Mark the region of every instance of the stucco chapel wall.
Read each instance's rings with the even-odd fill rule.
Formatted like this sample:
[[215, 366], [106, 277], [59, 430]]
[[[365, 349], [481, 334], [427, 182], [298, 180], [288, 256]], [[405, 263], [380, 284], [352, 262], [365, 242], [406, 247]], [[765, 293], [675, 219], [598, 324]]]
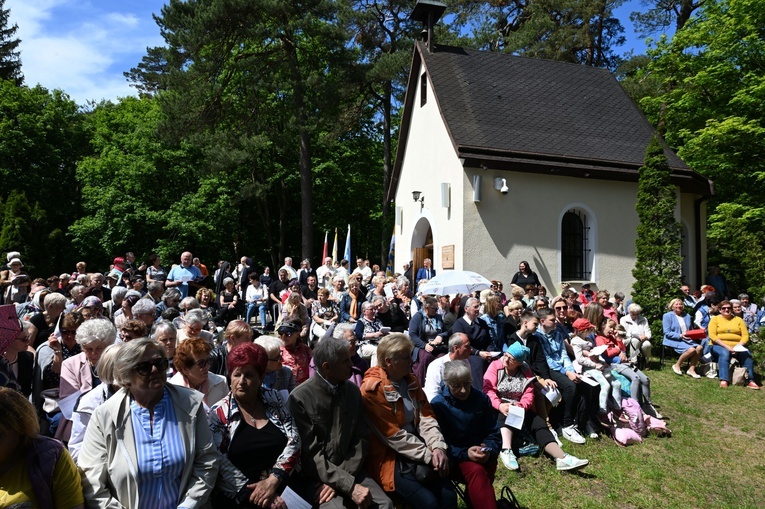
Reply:
[[[434, 251], [433, 262], [436, 270], [441, 270], [441, 247], [455, 244], [455, 269], [462, 269], [462, 251], [456, 246], [461, 246], [463, 230], [463, 202], [462, 198], [463, 172], [437, 106], [431, 84], [428, 82], [427, 103], [420, 107], [421, 87], [416, 88], [406, 153], [403, 161], [395, 199], [396, 206], [400, 208], [402, 229], [396, 224], [396, 251], [395, 270], [403, 273], [403, 265], [411, 259], [413, 229], [424, 218], [429, 221], [433, 230]], [[449, 183], [451, 187], [451, 207], [445, 209], [441, 204], [441, 183]], [[424, 197], [424, 206], [414, 202], [411, 194], [413, 190], [421, 191]]]
[[[465, 169], [463, 181], [464, 189], [462, 198], [465, 204], [463, 257], [465, 269], [477, 271], [490, 278], [502, 280], [507, 287], [521, 260], [527, 260], [551, 295], [559, 295], [561, 282], [560, 267], [560, 222], [564, 213], [571, 208], [577, 208], [589, 214], [590, 246], [593, 252], [591, 281], [613, 293], [620, 290], [629, 296], [634, 279], [631, 273], [634, 263], [635, 241], [638, 218], [635, 210], [637, 185], [633, 183], [510, 172], [494, 172], [477, 169]], [[472, 182], [474, 174], [482, 175], [482, 201], [474, 204]], [[509, 192], [505, 197], [494, 188], [494, 177], [506, 178]]]

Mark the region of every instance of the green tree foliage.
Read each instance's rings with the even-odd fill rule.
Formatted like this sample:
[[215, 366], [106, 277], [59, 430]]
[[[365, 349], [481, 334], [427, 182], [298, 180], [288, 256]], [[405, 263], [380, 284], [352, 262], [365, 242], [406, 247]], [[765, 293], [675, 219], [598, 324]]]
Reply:
[[613, 10], [621, 4], [624, 0], [516, 0], [508, 2], [482, 2], [470, 0], [453, 0], [451, 4], [456, 13], [456, 22], [472, 32], [476, 45], [480, 48], [503, 51], [526, 56], [572, 62], [591, 66], [615, 69], [620, 60], [614, 49], [624, 43], [623, 28], [619, 20], [613, 16]]
[[[663, 93], [657, 97], [646, 97], [641, 102], [641, 106], [666, 135], [669, 144], [678, 148], [678, 153], [692, 167], [714, 181], [716, 194], [709, 207], [710, 258], [721, 265], [733, 287], [743, 291], [748, 281], [758, 293], [765, 290], [765, 276], [759, 265], [759, 257], [742, 256], [746, 251], [765, 251], [765, 242], [761, 236], [765, 199], [759, 190], [765, 177], [765, 75], [763, 64], [765, 60], [765, 5], [755, 0], [708, 0], [698, 12], [671, 40], [661, 39], [650, 55], [653, 60], [646, 71], [661, 81]], [[753, 235], [740, 235], [741, 228]]]
[[11, 80], [17, 85], [21, 85], [24, 80], [21, 68], [21, 61], [18, 47], [21, 41], [14, 36], [19, 26], [15, 24], [11, 26], [9, 23], [10, 10], [4, 8], [5, 0], [0, 0], [0, 80]]
[[64, 229], [79, 211], [77, 189], [72, 187], [76, 162], [87, 148], [87, 135], [76, 104], [61, 90], [49, 91], [39, 85], [33, 88], [19, 87], [9, 81], [1, 81], [0, 86], [0, 192], [5, 198], [11, 189], [23, 191], [29, 199], [52, 205], [48, 211], [52, 225]]
[[[88, 152], [87, 135], [82, 116], [75, 103], [59, 90], [49, 91], [39, 86], [32, 88], [17, 86], [13, 81], [0, 81], [0, 199], [7, 201], [12, 191], [20, 192], [30, 204], [38, 203], [41, 210], [39, 217], [46, 217], [45, 226], [38, 225], [32, 230], [38, 238], [45, 240], [44, 249], [45, 255], [55, 267], [68, 265], [74, 260], [74, 253], [62, 234], [81, 213], [78, 187], [75, 178], [75, 169], [78, 159]], [[25, 257], [31, 254], [22, 252]]]
[[680, 227], [674, 215], [677, 202], [675, 186], [671, 182], [671, 170], [668, 166], [662, 143], [654, 137], [647, 148], [645, 163], [639, 170], [638, 194], [636, 208], [640, 222], [637, 230], [636, 249], [636, 260], [633, 274], [635, 281], [633, 288], [633, 300], [643, 308], [643, 313], [652, 327], [652, 336], [660, 341], [662, 335], [662, 317], [668, 301], [679, 293], [681, 282], [682, 259], [680, 253], [681, 242], [680, 235]]
[[51, 230], [47, 222], [46, 214], [38, 202], [30, 204], [24, 192], [13, 190], [8, 197], [2, 209], [3, 214], [2, 225], [0, 232], [0, 252], [19, 251], [22, 255], [26, 273], [51, 276], [58, 267], [56, 263], [61, 259], [51, 256], [51, 246], [61, 245], [63, 238], [61, 230]]
[[[92, 135], [91, 142], [94, 154], [81, 160], [77, 169], [77, 179], [82, 191], [82, 205], [84, 214], [75, 221], [70, 231], [76, 251], [90, 261], [105, 264], [119, 253], [131, 250], [140, 255], [146, 255], [155, 250], [165, 257], [177, 258], [178, 252], [174, 239], [190, 241], [187, 231], [168, 227], [168, 217], [183, 201], [183, 197], [194, 190], [189, 162], [190, 156], [182, 149], [169, 149], [158, 139], [157, 130], [161, 115], [156, 101], [149, 99], [124, 98], [117, 104], [105, 102], [98, 105], [87, 118]], [[193, 217], [204, 217], [205, 207], [200, 207], [200, 213]]]
[[[236, 175], [248, 199], [231, 202], [233, 224], [246, 224], [249, 208], [261, 211], [261, 225], [275, 241], [269, 248], [280, 258], [290, 247], [284, 241], [288, 232], [300, 231], [302, 257], [309, 257], [315, 248], [313, 239], [314, 197], [313, 175], [314, 153], [319, 146], [341, 135], [347, 127], [341, 114], [346, 96], [358, 97], [353, 56], [348, 50], [348, 35], [337, 21], [338, 4], [332, 1], [316, 0], [295, 4], [286, 2], [237, 0], [195, 1], [184, 2], [173, 0], [165, 6], [157, 19], [167, 48], [151, 50], [142, 67], [131, 71], [151, 90], [163, 90], [158, 96], [167, 120], [163, 129], [178, 140], [193, 142], [207, 157], [208, 177], [215, 179]], [[296, 205], [300, 216], [296, 227], [287, 224], [287, 217], [294, 214]], [[298, 175], [297, 190], [291, 189], [292, 172]], [[233, 239], [235, 245], [246, 245], [243, 238]], [[296, 193], [301, 197], [298, 204], [292, 198]]]

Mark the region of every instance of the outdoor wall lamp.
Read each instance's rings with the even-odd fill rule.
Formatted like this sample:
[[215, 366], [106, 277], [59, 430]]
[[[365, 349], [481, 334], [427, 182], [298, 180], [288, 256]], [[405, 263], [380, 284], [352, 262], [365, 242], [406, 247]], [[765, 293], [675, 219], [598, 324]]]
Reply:
[[424, 206], [424, 196], [422, 196], [422, 192], [420, 191], [413, 191], [412, 194], [413, 198], [415, 202], [420, 202], [422, 206], [423, 204]]

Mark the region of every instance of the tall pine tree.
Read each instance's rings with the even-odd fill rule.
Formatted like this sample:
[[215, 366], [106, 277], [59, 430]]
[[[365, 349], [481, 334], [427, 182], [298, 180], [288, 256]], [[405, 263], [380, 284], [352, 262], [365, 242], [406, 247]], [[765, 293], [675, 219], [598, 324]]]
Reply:
[[640, 222], [637, 230], [636, 249], [636, 261], [633, 273], [635, 280], [633, 287], [633, 300], [643, 308], [643, 313], [651, 324], [652, 336], [660, 341], [662, 337], [662, 317], [668, 301], [680, 293], [682, 259], [680, 253], [681, 246], [680, 226], [674, 215], [677, 203], [676, 190], [671, 181], [671, 170], [668, 165], [663, 146], [658, 137], [654, 137], [648, 146], [644, 165], [639, 169], [639, 183], [637, 204], [636, 208]]
[[14, 37], [18, 27], [16, 24], [9, 26], [10, 9], [4, 9], [5, 0], [0, 0], [0, 79], [10, 80], [14, 81], [17, 86], [23, 84], [24, 77], [21, 71], [21, 63], [20, 54], [17, 50], [20, 43], [19, 39]]

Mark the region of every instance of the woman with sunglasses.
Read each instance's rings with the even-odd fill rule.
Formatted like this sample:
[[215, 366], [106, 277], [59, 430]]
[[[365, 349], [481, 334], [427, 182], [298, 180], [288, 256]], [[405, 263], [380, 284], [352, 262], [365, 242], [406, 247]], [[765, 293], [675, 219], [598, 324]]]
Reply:
[[209, 407], [216, 403], [229, 392], [228, 385], [225, 377], [209, 371], [210, 365], [212, 346], [203, 339], [193, 336], [177, 346], [173, 362], [177, 372], [169, 381], [169, 383], [193, 389], [201, 393], [205, 404]]
[[219, 455], [213, 445], [201, 394], [166, 382], [168, 361], [164, 347], [158, 343], [146, 338], [132, 341], [121, 347], [114, 363], [114, 382], [122, 388], [104, 404], [96, 408], [88, 425], [79, 458], [79, 465], [83, 472], [82, 481], [84, 495], [90, 506], [171, 509], [182, 507], [202, 507], [206, 504], [218, 473]]
[[293, 373], [297, 386], [309, 378], [309, 367], [312, 356], [312, 349], [302, 341], [301, 336], [302, 323], [292, 320], [284, 320], [278, 328], [279, 337], [282, 341], [281, 358], [283, 365], [291, 369]]
[[728, 387], [730, 382], [729, 373], [730, 359], [735, 358], [747, 369], [749, 380], [747, 388], [759, 390], [759, 386], [754, 380], [753, 359], [747, 345], [749, 338], [747, 326], [741, 317], [734, 316], [732, 312], [732, 305], [730, 301], [725, 300], [720, 303], [720, 314], [712, 317], [708, 326], [708, 334], [712, 347], [712, 356], [717, 360], [719, 373], [720, 387]]
[[272, 509], [286, 507], [279, 495], [290, 480], [290, 475], [298, 463], [301, 452], [300, 434], [286, 405], [286, 396], [279, 391], [267, 388], [262, 385], [269, 359], [266, 350], [258, 344], [246, 343], [235, 347], [230, 353], [227, 361], [231, 376], [231, 392], [211, 409], [208, 419], [215, 446], [223, 456], [221, 463], [221, 471], [213, 501], [214, 507], [257, 507]]

